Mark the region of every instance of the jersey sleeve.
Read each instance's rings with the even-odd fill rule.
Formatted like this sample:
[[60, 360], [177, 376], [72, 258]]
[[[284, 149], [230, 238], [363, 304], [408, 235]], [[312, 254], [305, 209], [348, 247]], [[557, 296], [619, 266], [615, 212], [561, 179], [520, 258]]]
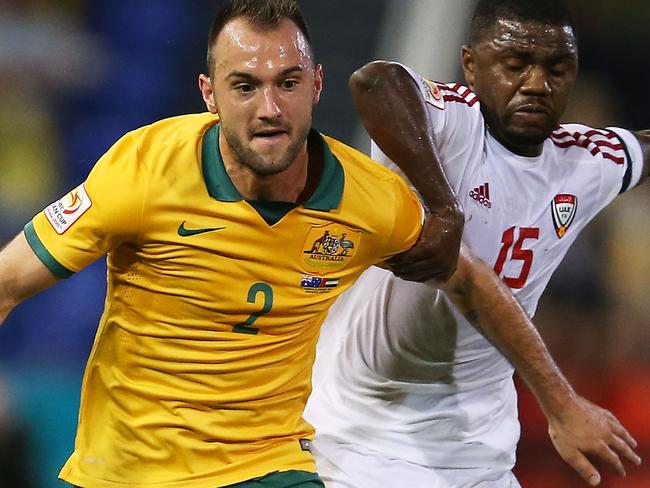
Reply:
[[640, 183], [643, 171], [644, 161], [641, 146], [634, 134], [625, 129], [614, 127], [608, 127], [607, 129], [616, 135], [622, 145], [625, 159], [625, 170], [619, 193], [623, 193], [634, 188]]
[[[475, 152], [477, 147], [483, 143], [485, 127], [477, 97], [470, 88], [457, 84], [445, 84], [427, 80], [408, 67], [404, 66], [416, 84], [426, 106], [432, 129], [433, 140], [442, 165], [451, 181], [459, 181], [465, 168], [461, 162], [467, 158], [467, 154]], [[371, 147], [372, 158], [394, 171], [397, 167], [379, 149], [373, 141]]]
[[142, 166], [139, 159], [138, 131], [125, 135], [98, 161], [83, 184], [74, 189], [57, 201], [49, 205], [26, 225], [24, 230], [29, 245], [45, 265], [58, 277], [66, 278], [107, 253], [124, 241], [136, 241], [141, 230], [144, 202], [146, 189]]
[[395, 255], [403, 252], [411, 248], [417, 241], [421, 233], [424, 220], [424, 209], [418, 197], [407, 185], [401, 178], [395, 176], [394, 181], [393, 230], [388, 241], [385, 254], [380, 257], [379, 263]]
[[445, 103], [445, 97], [441, 88], [443, 85], [433, 81], [428, 80], [418, 74], [412, 69], [407, 66], [402, 65], [409, 74], [416, 84], [428, 110], [429, 116], [433, 126], [434, 135], [439, 135], [450, 121], [449, 118], [450, 110], [448, 110], [448, 104]]
[[610, 203], [620, 194], [632, 188], [638, 184], [641, 178], [643, 163], [641, 148], [639, 143], [631, 132], [620, 128], [613, 128], [597, 129], [580, 124], [562, 124], [562, 132], [557, 132], [552, 136], [556, 144], [578, 146], [584, 148], [585, 159], [598, 177], [600, 182], [592, 211], [593, 216]]

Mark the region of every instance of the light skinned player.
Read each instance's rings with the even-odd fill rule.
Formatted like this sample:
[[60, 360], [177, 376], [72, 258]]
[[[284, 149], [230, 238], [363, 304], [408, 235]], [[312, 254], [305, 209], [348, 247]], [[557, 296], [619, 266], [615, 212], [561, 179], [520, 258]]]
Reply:
[[301, 416], [310, 390], [312, 366], [318, 333], [329, 306], [369, 266], [387, 261], [403, 276], [415, 279], [448, 278], [456, 267], [463, 219], [452, 190], [426, 149], [404, 169], [425, 174], [426, 218], [420, 200], [401, 178], [349, 147], [311, 128], [313, 106], [320, 100], [323, 68], [315, 62], [307, 26], [295, 2], [290, 0], [237, 0], [225, 2], [211, 26], [208, 50], [208, 74], [199, 77], [199, 87], [209, 112], [166, 119], [127, 133], [99, 160], [83, 183], [35, 217], [0, 254], [0, 322], [21, 301], [107, 255], [108, 281], [106, 303], [83, 380], [79, 420], [74, 450], [59, 475], [66, 482], [85, 488], [205, 488], [219, 486], [322, 487], [308, 446], [314, 430]]
[[[612, 414], [582, 399], [560, 376], [540, 374], [545, 359], [533, 334], [513, 348], [513, 329], [506, 323], [488, 323], [455, 308], [444, 293], [397, 279], [378, 269], [368, 270], [331, 311], [322, 332], [314, 374], [314, 390], [305, 415], [316, 427], [315, 449], [320, 474], [329, 487], [368, 486], [424, 486], [502, 488], [520, 486], [511, 471], [520, 430], [512, 375], [514, 365], [533, 391], [548, 420], [550, 436], [559, 454], [592, 486], [602, 478], [592, 462], [599, 460], [625, 475], [624, 461], [638, 465], [635, 441]], [[578, 72], [578, 50], [573, 25], [564, 5], [560, 1], [480, 0], [473, 18], [469, 43], [461, 52], [467, 86], [430, 82], [398, 63], [374, 62], [352, 76], [351, 85], [362, 120], [381, 151], [374, 147], [372, 156], [388, 165], [401, 156], [398, 146], [419, 143], [409, 130], [397, 133], [385, 126], [387, 118], [411, 116], [413, 127], [427, 125], [439, 159], [462, 204], [466, 218], [463, 239], [503, 279], [531, 317], [552, 274], [583, 227], [617, 195], [637, 186], [649, 174], [649, 134], [617, 128], [598, 129], [576, 124], [558, 125]]]

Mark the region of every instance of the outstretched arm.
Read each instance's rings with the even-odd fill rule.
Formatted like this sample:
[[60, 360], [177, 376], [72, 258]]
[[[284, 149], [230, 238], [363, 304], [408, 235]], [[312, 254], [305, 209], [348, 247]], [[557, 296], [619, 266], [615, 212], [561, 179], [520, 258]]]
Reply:
[[432, 126], [425, 103], [415, 82], [403, 66], [393, 62], [375, 61], [364, 66], [352, 75], [349, 83], [358, 113], [370, 136], [385, 154], [398, 165], [420, 193], [426, 206], [427, 216], [420, 239], [412, 249], [390, 260], [388, 264], [397, 276], [412, 281], [424, 281], [430, 278], [447, 280], [456, 267], [464, 220], [461, 207], [442, 169], [434, 144]]
[[555, 363], [535, 327], [510, 291], [483, 261], [479, 260], [463, 243], [461, 250], [457, 271], [446, 284], [441, 285], [455, 305], [466, 314], [467, 318], [491, 341], [512, 364], [534, 394], [549, 423], [549, 434], [558, 453], [592, 486], [600, 484], [600, 475], [587, 456], [597, 458], [609, 464], [621, 475], [626, 475], [621, 458], [638, 465], [642, 461], [633, 451], [637, 444], [612, 413], [593, 404], [576, 393]]
[[14, 307], [27, 298], [59, 281], [40, 260], [32, 250], [25, 237], [24, 233], [21, 233], [3, 249], [0, 252], [0, 326]]

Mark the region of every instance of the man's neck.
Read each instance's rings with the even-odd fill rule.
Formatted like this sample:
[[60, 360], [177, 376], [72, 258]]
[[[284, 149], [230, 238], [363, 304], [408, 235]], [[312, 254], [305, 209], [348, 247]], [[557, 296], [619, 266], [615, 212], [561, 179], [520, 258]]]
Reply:
[[299, 202], [299, 198], [307, 182], [308, 168], [308, 157], [307, 144], [289, 167], [282, 172], [267, 176], [259, 175], [246, 166], [242, 164], [227, 150], [222, 151], [222, 156], [225, 169], [233, 184], [245, 200], [258, 201], [268, 201]]
[[543, 152], [544, 142], [537, 144], [518, 144], [512, 141], [510, 141], [502, 134], [500, 134], [496, 131], [488, 124], [486, 124], [491, 135], [498, 143], [511, 152], [516, 155], [532, 158], [540, 156]]

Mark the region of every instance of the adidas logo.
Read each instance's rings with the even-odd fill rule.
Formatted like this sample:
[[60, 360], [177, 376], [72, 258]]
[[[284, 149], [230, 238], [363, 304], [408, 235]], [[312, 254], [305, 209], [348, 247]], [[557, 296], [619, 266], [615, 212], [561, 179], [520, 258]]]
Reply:
[[483, 205], [488, 209], [492, 207], [492, 205], [489, 199], [489, 183], [485, 183], [475, 188], [469, 192], [469, 196], [479, 203]]

